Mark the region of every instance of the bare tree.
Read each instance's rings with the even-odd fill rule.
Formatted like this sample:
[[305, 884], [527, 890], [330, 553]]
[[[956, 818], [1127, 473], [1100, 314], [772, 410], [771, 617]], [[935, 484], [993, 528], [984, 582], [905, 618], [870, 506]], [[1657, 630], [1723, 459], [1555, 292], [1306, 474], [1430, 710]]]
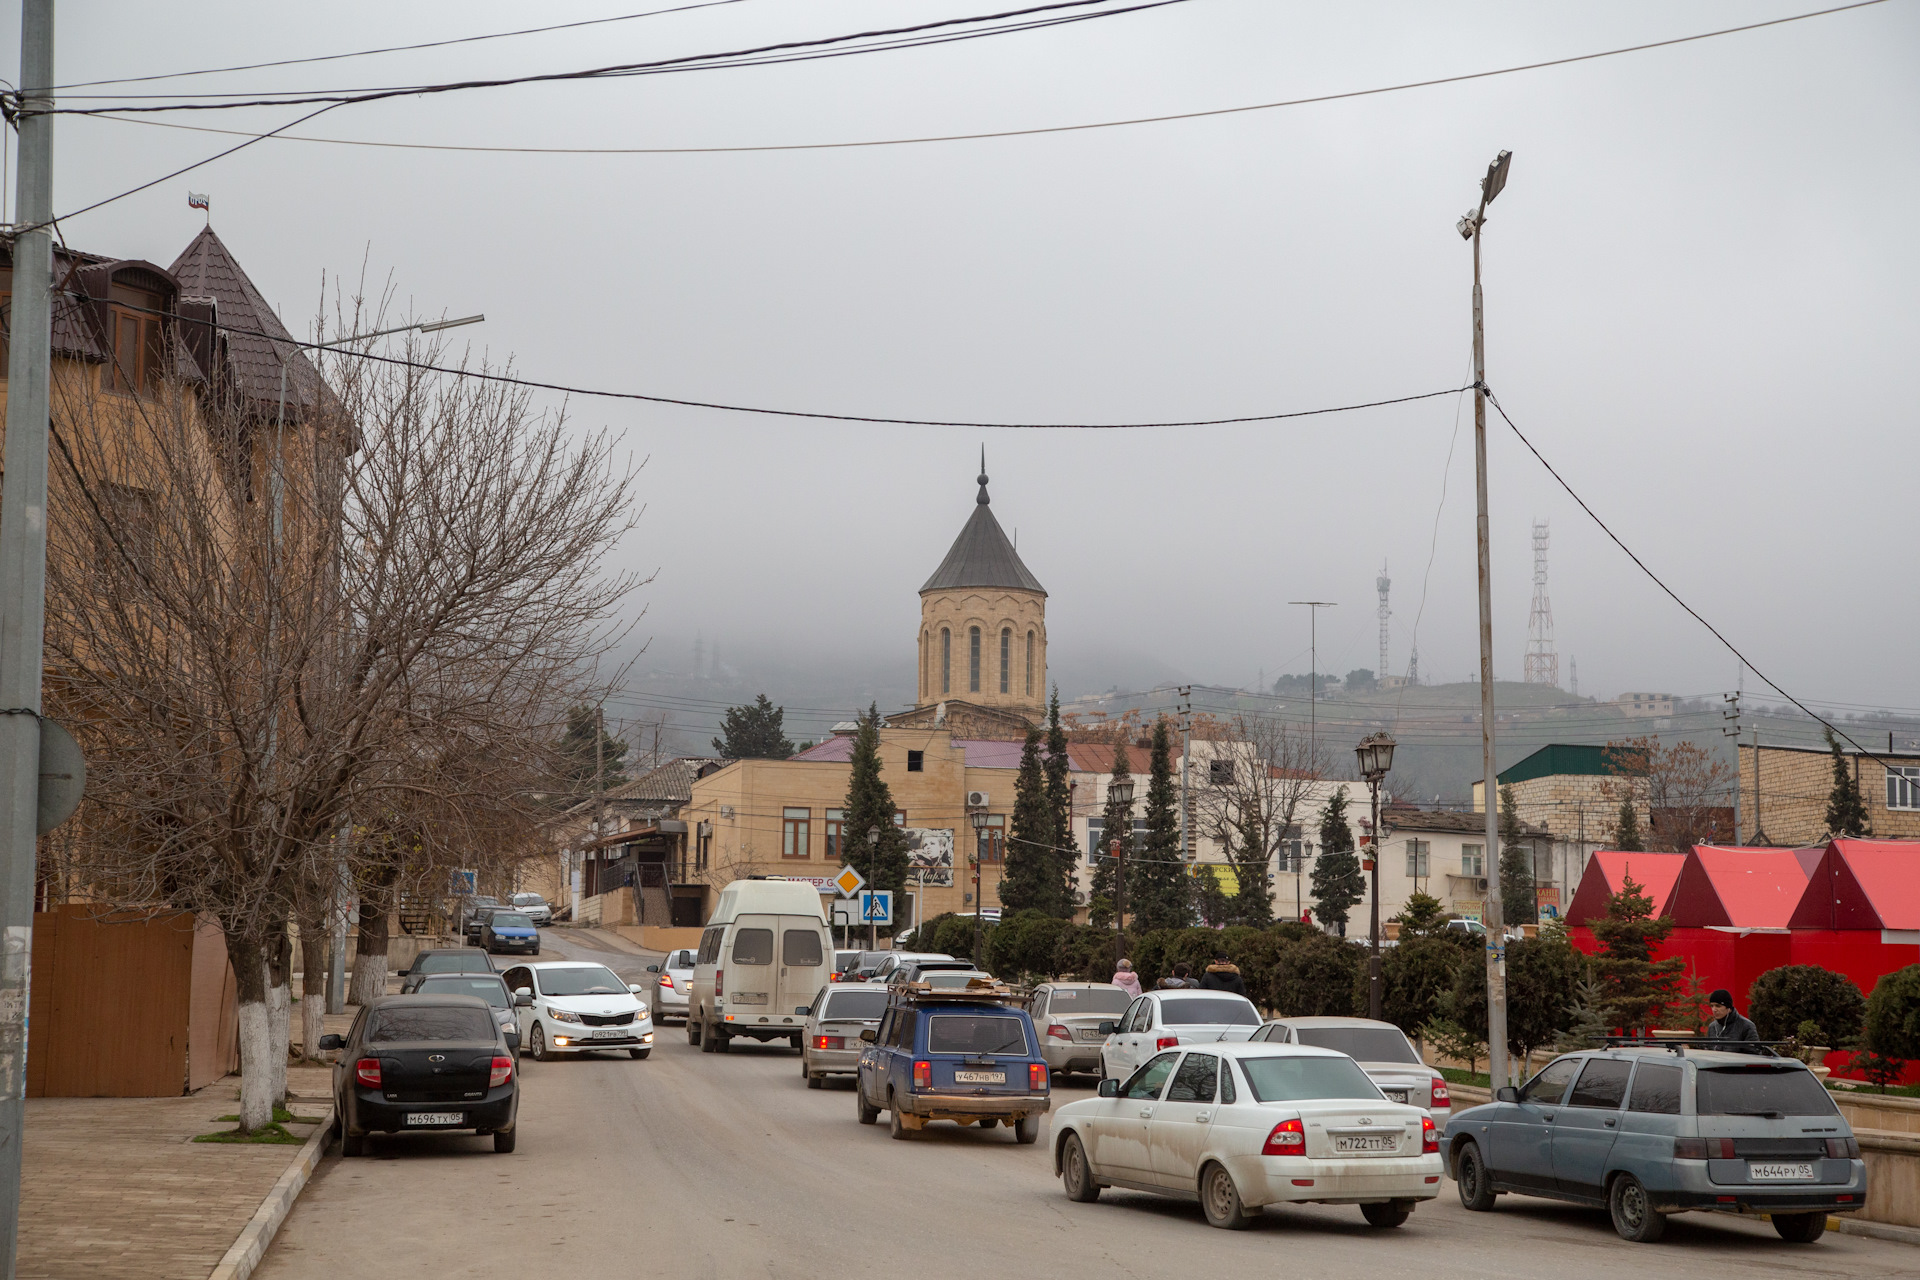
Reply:
[[164, 903], [212, 915], [222, 925], [240, 994], [243, 1129], [265, 1124], [284, 1085], [289, 920], [312, 914], [314, 891], [334, 878], [342, 825], [363, 833], [347, 845], [360, 879], [474, 862], [477, 841], [530, 840], [567, 706], [602, 695], [595, 667], [620, 635], [612, 612], [638, 582], [604, 567], [605, 556], [631, 524], [632, 473], [614, 465], [614, 442], [602, 433], [570, 438], [561, 417], [533, 414], [525, 394], [482, 378], [429, 369], [436, 351], [409, 348], [407, 365], [334, 358], [328, 411], [290, 431], [172, 386], [138, 400], [102, 396], [74, 383], [59, 387], [50, 503], [72, 518], [48, 551], [48, 700], [86, 745], [93, 805], [75, 869], [94, 895], [119, 903]]
[[1687, 852], [1695, 845], [1721, 842], [1731, 838], [1730, 795], [1734, 778], [1733, 766], [1690, 741], [1681, 740], [1665, 746], [1655, 735], [1608, 743], [1614, 771], [1623, 776], [1614, 789], [1623, 801], [1629, 794], [1645, 801], [1649, 816], [1648, 846], [1656, 850]]
[[[1241, 901], [1235, 915], [1249, 923], [1264, 923], [1272, 914], [1268, 873], [1315, 786], [1328, 773], [1328, 756], [1294, 726], [1275, 718], [1242, 715], [1222, 724], [1205, 725], [1206, 762], [1195, 762], [1193, 795], [1194, 819], [1201, 833], [1219, 843], [1235, 870]], [[1196, 739], [1204, 729], [1196, 723]]]

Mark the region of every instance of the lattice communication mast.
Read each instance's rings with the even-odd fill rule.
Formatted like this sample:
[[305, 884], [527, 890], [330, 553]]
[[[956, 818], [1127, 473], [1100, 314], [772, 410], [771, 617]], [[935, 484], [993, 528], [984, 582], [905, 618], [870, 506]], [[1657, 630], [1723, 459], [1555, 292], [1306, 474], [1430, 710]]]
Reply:
[[1387, 564], [1383, 560], [1383, 567], [1377, 580], [1379, 635], [1379, 656], [1378, 677], [1384, 680], [1390, 673], [1389, 640], [1389, 619], [1391, 615], [1389, 604], [1390, 580], [1387, 570]]
[[1528, 645], [1524, 660], [1524, 683], [1558, 687], [1558, 660], [1554, 644], [1552, 615], [1547, 583], [1548, 577], [1547, 556], [1549, 545], [1549, 524], [1545, 521], [1535, 521], [1532, 526], [1534, 557], [1534, 588], [1530, 616]]

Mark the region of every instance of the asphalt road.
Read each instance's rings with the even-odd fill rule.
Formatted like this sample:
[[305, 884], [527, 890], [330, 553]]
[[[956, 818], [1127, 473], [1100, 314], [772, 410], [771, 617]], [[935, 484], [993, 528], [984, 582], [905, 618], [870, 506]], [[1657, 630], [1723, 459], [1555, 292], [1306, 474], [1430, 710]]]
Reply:
[[[1832, 1232], [1814, 1246], [1786, 1246], [1767, 1225], [1698, 1214], [1675, 1218], [1660, 1245], [1634, 1245], [1617, 1238], [1602, 1213], [1509, 1196], [1493, 1214], [1466, 1214], [1451, 1191], [1421, 1207], [1401, 1229], [1371, 1230], [1354, 1207], [1273, 1209], [1245, 1233], [1209, 1229], [1197, 1205], [1110, 1190], [1091, 1206], [1068, 1202], [1051, 1172], [1046, 1140], [1021, 1148], [1005, 1128], [982, 1132], [938, 1124], [905, 1143], [890, 1140], [885, 1125], [859, 1126], [849, 1085], [806, 1090], [793, 1051], [738, 1042], [728, 1055], [699, 1055], [676, 1024], [665, 1028], [649, 1061], [609, 1055], [524, 1065], [518, 1151], [496, 1156], [485, 1138], [418, 1135], [377, 1144], [375, 1158], [324, 1161], [256, 1274], [266, 1280], [403, 1276], [741, 1277], [910, 1276], [917, 1280], [1065, 1275], [1178, 1278], [1276, 1272], [1291, 1277], [1579, 1277], [1832, 1277], [1920, 1275], [1920, 1249]], [[646, 959], [584, 948], [577, 934], [549, 930], [545, 957], [595, 958], [638, 980]], [[1059, 1090], [1056, 1105], [1089, 1095], [1084, 1085]]]

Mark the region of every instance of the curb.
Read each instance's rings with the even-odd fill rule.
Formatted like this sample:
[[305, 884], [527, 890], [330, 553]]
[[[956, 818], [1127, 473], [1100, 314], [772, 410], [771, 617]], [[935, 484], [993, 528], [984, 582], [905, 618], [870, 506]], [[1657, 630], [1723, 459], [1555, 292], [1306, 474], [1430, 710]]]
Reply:
[[301, 1192], [317, 1167], [332, 1136], [334, 1109], [330, 1106], [325, 1117], [306, 1141], [292, 1165], [284, 1171], [240, 1233], [210, 1274], [208, 1280], [248, 1280]]
[[1839, 1233], [1912, 1244], [1920, 1244], [1920, 1228], [1836, 1216], [1829, 1218], [1829, 1229]]

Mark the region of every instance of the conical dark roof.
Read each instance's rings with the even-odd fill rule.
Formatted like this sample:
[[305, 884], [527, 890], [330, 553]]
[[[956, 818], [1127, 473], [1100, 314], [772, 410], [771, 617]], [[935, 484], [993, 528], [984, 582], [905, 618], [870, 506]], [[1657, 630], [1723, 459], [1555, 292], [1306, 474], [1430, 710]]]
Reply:
[[209, 297], [217, 300], [217, 321], [226, 337], [227, 374], [235, 391], [250, 399], [266, 413], [277, 409], [282, 362], [287, 372], [287, 412], [290, 419], [301, 419], [331, 400], [331, 394], [304, 350], [294, 344], [291, 334], [221, 240], [208, 225], [189, 245], [170, 268], [185, 297]]
[[983, 451], [976, 507], [940, 566], [922, 587], [921, 592], [972, 587], [996, 587], [1029, 591], [1045, 596], [1045, 590], [1024, 564], [991, 511]]

